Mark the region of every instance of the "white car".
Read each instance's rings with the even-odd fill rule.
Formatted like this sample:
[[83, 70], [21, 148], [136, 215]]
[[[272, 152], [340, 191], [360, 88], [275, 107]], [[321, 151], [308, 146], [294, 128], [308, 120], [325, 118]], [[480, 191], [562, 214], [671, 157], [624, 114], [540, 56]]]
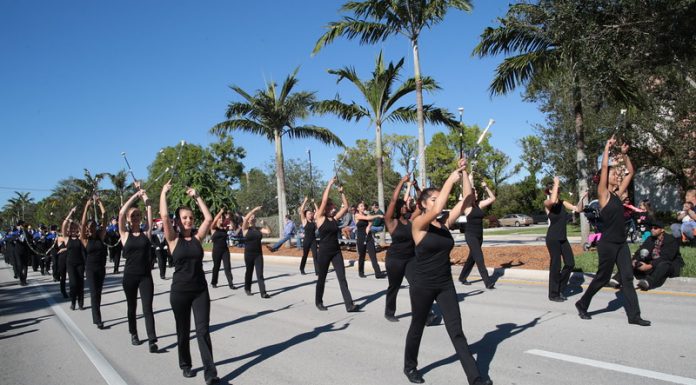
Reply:
[[523, 214], [509, 214], [499, 219], [499, 221], [501, 226], [511, 226], [518, 227], [523, 225], [526, 226], [533, 224], [533, 220], [531, 216]]

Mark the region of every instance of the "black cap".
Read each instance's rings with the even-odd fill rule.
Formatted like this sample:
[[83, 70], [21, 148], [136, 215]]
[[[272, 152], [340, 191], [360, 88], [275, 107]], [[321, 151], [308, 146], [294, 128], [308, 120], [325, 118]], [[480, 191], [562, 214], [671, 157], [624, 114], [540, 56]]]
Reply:
[[664, 224], [659, 220], [655, 219], [649, 219], [646, 224], [648, 228], [664, 228]]

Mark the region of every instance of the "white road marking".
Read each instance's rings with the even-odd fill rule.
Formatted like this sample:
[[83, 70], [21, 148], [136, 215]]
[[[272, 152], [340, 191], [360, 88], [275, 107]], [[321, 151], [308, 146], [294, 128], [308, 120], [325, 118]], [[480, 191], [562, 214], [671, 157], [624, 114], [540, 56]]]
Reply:
[[644, 377], [678, 384], [689, 385], [696, 385], [696, 379], [672, 375], [659, 372], [626, 366], [569, 355], [541, 350], [533, 349], [525, 352], [529, 354], [585, 365]]
[[96, 347], [64, 311], [41, 286], [35, 286], [39, 290], [41, 295], [49, 304], [52, 310], [57, 316], [80, 347], [104, 379], [108, 385], [127, 385], [127, 383], [118, 373], [103, 355], [99, 351]]

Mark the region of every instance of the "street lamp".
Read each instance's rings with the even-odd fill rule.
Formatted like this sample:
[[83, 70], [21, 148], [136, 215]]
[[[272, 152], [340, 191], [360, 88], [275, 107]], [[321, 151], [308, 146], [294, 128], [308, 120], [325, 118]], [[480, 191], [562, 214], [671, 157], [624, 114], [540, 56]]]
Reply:
[[462, 123], [464, 107], [460, 107], [458, 108], [459, 116], [459, 125], [460, 131], [459, 135], [460, 139], [459, 154], [460, 159], [463, 158], [463, 125]]

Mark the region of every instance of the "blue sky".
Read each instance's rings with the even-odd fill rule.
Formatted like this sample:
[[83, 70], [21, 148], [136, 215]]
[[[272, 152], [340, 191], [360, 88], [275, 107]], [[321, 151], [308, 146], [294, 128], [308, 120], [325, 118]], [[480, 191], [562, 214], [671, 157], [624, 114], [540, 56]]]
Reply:
[[[405, 56], [404, 77], [414, 74], [409, 41], [399, 35], [375, 46], [362, 46], [356, 41], [338, 40], [312, 58], [311, 51], [327, 22], [338, 20], [341, 1], [326, 0], [286, 1], [130, 1], [76, 0], [72, 1], [0, 1], [0, 130], [4, 138], [0, 157], [4, 171], [0, 183], [0, 205], [17, 191], [30, 191], [37, 201], [48, 195], [58, 180], [71, 176], [82, 177], [84, 167], [94, 172], [115, 172], [126, 167], [120, 154], [126, 152], [137, 177], [144, 178], [159, 149], [183, 141], [206, 145], [215, 139], [208, 128], [224, 119], [225, 106], [236, 97], [228, 87], [231, 83], [251, 92], [263, 87], [266, 80], [281, 82], [295, 67], [300, 66], [298, 90], [316, 90], [318, 98], [331, 98], [338, 93], [345, 100], [360, 100], [346, 81], [338, 85], [327, 70], [352, 65], [363, 79], [368, 77], [380, 48], [387, 60], [396, 61]], [[477, 59], [470, 55], [482, 31], [506, 12], [509, 0], [474, 1], [474, 11], [467, 13], [451, 10], [444, 22], [423, 33], [420, 43], [422, 73], [434, 77], [444, 89], [434, 94], [426, 94], [425, 101], [455, 111], [464, 106], [464, 123], [485, 126], [489, 118], [496, 119], [489, 142], [509, 155], [516, 163], [520, 157], [519, 138], [533, 133], [532, 125], [545, 119], [534, 104], [522, 102], [519, 93], [491, 98], [487, 90], [499, 58]], [[313, 162], [327, 175], [331, 173], [331, 160], [339, 150], [309, 140], [283, 142], [286, 158], [306, 158], [306, 149], [312, 148]], [[317, 117], [306, 122], [331, 128], [348, 145], [361, 138], [374, 139], [374, 130], [364, 122], [353, 124], [330, 117]], [[273, 144], [253, 135], [234, 133], [235, 144], [247, 148], [246, 168], [261, 167], [273, 159]], [[416, 125], [384, 126], [385, 133], [417, 134]], [[427, 138], [442, 128], [426, 126]]]

